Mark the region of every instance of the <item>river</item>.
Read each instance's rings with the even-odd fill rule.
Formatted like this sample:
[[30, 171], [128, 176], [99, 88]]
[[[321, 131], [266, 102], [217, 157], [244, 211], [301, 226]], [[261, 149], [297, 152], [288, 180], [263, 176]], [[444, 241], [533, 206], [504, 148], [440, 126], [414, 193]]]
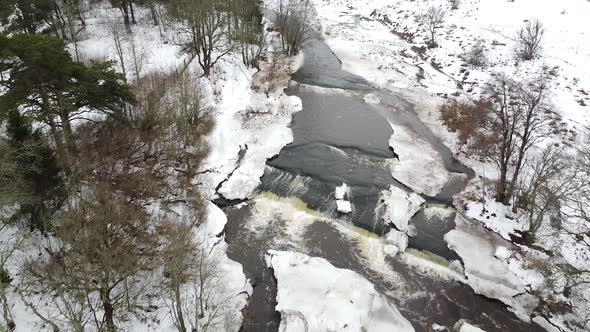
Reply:
[[[302, 98], [303, 110], [294, 115], [292, 126], [294, 141], [268, 162], [257, 197], [241, 205], [224, 208], [229, 220], [226, 229], [229, 257], [241, 263], [247, 276], [255, 285], [250, 304], [244, 311], [243, 331], [278, 331], [281, 316], [275, 311], [276, 281], [271, 270], [265, 266], [264, 254], [268, 249], [294, 250], [325, 258], [335, 266], [356, 271], [373, 283], [377, 289], [389, 299], [412, 324], [417, 331], [430, 331], [433, 323], [451, 327], [460, 319], [466, 319], [489, 331], [543, 331], [540, 327], [521, 321], [501, 303], [476, 294], [467, 286], [444, 276], [438, 275], [400, 258], [379, 258], [371, 249], [380, 247], [381, 237], [391, 227], [384, 224], [379, 214], [379, 194], [391, 185], [410, 190], [392, 177], [389, 165], [397, 156], [387, 143], [393, 133], [389, 122], [406, 127], [430, 144], [443, 161], [448, 171], [462, 176], [453, 177], [436, 197], [424, 197], [427, 206], [436, 206], [447, 211], [444, 215], [434, 218], [423, 209], [414, 216], [411, 223], [417, 227], [418, 235], [410, 240], [410, 255], [433, 264], [458, 259], [457, 255], [448, 249], [443, 239], [444, 234], [454, 228], [451, 196], [460, 191], [473, 173], [454, 159], [448, 148], [417, 118], [410, 103], [391, 93], [375, 89], [363, 79], [342, 70], [339, 60], [321, 40], [312, 40], [304, 50], [305, 64], [293, 76], [294, 86], [288, 89], [288, 93]], [[353, 213], [344, 215], [337, 212], [333, 189], [343, 183], [351, 187], [351, 201], [354, 207]], [[378, 105], [370, 104], [362, 99], [368, 93], [376, 94], [382, 102]], [[302, 215], [307, 215], [305, 223], [300, 220]]]

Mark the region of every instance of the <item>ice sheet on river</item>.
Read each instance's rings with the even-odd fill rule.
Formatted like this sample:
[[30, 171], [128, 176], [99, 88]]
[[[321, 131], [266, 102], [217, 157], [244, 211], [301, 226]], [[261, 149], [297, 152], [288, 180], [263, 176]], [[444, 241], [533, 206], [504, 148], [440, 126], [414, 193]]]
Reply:
[[527, 293], [523, 281], [515, 274], [495, 255], [499, 247], [510, 246], [508, 242], [495, 233], [486, 230], [478, 224], [471, 223], [458, 213], [455, 220], [456, 228], [443, 236], [449, 248], [455, 251], [461, 258], [464, 264], [467, 283], [476, 293], [499, 300], [509, 306], [518, 317], [526, 321], [530, 321], [530, 315], [538, 303], [537, 299]]
[[402, 316], [398, 310], [376, 291], [373, 285], [358, 273], [350, 270], [336, 268], [326, 260], [322, 258], [311, 257], [295, 252], [269, 250], [266, 258], [268, 267], [273, 268], [278, 284], [277, 303], [276, 310], [281, 313], [281, 323], [278, 331], [285, 332], [312, 331], [345, 331], [398, 332], [415, 331], [410, 323]]
[[418, 193], [424, 194], [431, 197], [436, 196], [442, 189], [447, 182], [449, 174], [442, 159], [431, 145], [406, 127], [390, 123], [394, 133], [389, 140], [389, 144], [398, 156], [400, 160], [391, 164], [391, 171], [394, 178]]

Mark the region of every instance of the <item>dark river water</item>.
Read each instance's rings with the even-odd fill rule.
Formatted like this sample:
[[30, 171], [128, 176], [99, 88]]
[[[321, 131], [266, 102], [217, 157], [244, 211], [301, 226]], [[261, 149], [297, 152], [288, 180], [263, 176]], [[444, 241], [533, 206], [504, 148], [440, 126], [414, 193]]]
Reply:
[[[379, 194], [391, 185], [410, 190], [392, 177], [388, 164], [397, 156], [387, 144], [393, 132], [388, 121], [405, 126], [430, 143], [443, 160], [449, 172], [466, 174], [460, 180], [450, 181], [436, 197], [424, 197], [428, 203], [447, 208], [448, 213], [433, 220], [423, 209], [415, 215], [410, 223], [417, 227], [418, 235], [410, 240], [410, 248], [426, 261], [443, 262], [459, 258], [448, 249], [443, 239], [444, 234], [454, 228], [454, 213], [450, 204], [452, 195], [460, 191], [473, 173], [454, 159], [451, 152], [422, 124], [413, 112], [412, 105], [395, 95], [374, 89], [361, 78], [341, 70], [340, 61], [321, 40], [313, 40], [304, 51], [306, 63], [293, 77], [294, 85], [287, 93], [301, 97], [304, 109], [294, 115], [292, 125], [294, 141], [268, 162], [259, 191], [261, 199], [255, 199], [239, 207], [226, 207], [228, 222], [226, 229], [229, 257], [241, 263], [247, 276], [253, 281], [254, 291], [250, 305], [245, 310], [242, 331], [278, 331], [281, 316], [275, 311], [276, 281], [264, 261], [264, 254], [268, 249], [294, 250], [325, 258], [337, 267], [351, 269], [363, 275], [400, 310], [417, 331], [430, 331], [433, 323], [451, 328], [459, 319], [466, 319], [488, 331], [543, 331], [540, 327], [520, 321], [501, 303], [476, 294], [466, 285], [417, 267], [400, 258], [384, 258], [378, 269], [367, 253], [367, 243], [380, 243], [379, 237], [389, 231], [378, 212]], [[333, 189], [345, 182], [351, 189], [352, 214], [343, 215], [337, 212]], [[318, 221], [302, 226], [289, 210], [302, 210], [317, 216]], [[381, 105], [370, 105], [362, 97], [369, 92], [379, 95]], [[299, 230], [295, 237], [293, 229]]]

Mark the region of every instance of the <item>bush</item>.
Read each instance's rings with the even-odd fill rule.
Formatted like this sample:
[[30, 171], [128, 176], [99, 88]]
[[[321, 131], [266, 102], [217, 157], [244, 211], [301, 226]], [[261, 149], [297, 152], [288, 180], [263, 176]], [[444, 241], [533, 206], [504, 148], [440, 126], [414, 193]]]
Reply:
[[518, 31], [516, 39], [518, 46], [517, 53], [520, 58], [524, 60], [530, 60], [537, 56], [540, 50], [542, 38], [544, 34], [544, 27], [542, 23], [538, 20], [529, 21]]
[[487, 65], [488, 61], [487, 57], [486, 50], [482, 43], [478, 43], [471, 48], [464, 56], [466, 62], [470, 65], [474, 67], [484, 67]]
[[488, 101], [483, 99], [473, 103], [453, 100], [442, 105], [440, 109], [441, 119], [444, 125], [448, 127], [450, 131], [457, 132], [459, 140], [461, 144], [467, 144], [471, 138], [475, 136], [477, 128], [481, 128], [482, 121], [485, 121], [486, 115], [489, 111], [491, 107], [491, 103]]
[[450, 0], [451, 8], [453, 10], [455, 10], [459, 8], [460, 4], [460, 0]]

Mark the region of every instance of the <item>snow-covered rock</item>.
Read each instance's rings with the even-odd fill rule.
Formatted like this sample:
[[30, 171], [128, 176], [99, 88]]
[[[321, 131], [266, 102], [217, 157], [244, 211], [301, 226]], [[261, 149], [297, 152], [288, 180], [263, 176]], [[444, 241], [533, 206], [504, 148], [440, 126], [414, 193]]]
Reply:
[[352, 212], [352, 207], [350, 202], [346, 200], [342, 200], [340, 199], [336, 201], [337, 205], [337, 209], [339, 212], [347, 214], [348, 213]]
[[385, 244], [383, 247], [383, 253], [388, 256], [393, 257], [394, 257], [400, 252], [399, 248], [395, 245], [391, 244]]
[[343, 184], [335, 189], [335, 198], [339, 200], [348, 199], [349, 199], [350, 195], [350, 189], [345, 182]]
[[449, 262], [449, 269], [461, 275], [464, 275], [465, 273], [464, 267], [463, 266], [459, 260], [453, 260]]
[[350, 189], [345, 182], [343, 184], [335, 189], [335, 197], [337, 200], [337, 210], [342, 213], [346, 214], [352, 212], [352, 207], [350, 201], [349, 202], [350, 196]]
[[[389, 232], [385, 235], [384, 240], [386, 244], [385, 249], [387, 250], [385, 253], [391, 256], [395, 256], [399, 252], [404, 252], [408, 245], [408, 235], [404, 232], [398, 231], [392, 228]], [[396, 248], [396, 250], [391, 250], [393, 249], [389, 247], [392, 246]]]
[[323, 258], [310, 257], [301, 253], [271, 250], [266, 257], [267, 265], [272, 268], [278, 283], [277, 303], [276, 310], [281, 313], [281, 323], [278, 331], [284, 332], [315, 331], [313, 332], [334, 331], [410, 332], [414, 330], [409, 321], [404, 318], [396, 308], [377, 292], [372, 284], [356, 272], [349, 270], [336, 268]]
[[420, 210], [421, 205], [425, 202], [424, 199], [415, 193], [409, 193], [399, 188], [392, 185], [389, 189], [382, 192], [381, 197], [382, 205], [384, 208], [383, 216], [384, 220], [393, 224], [396, 228], [398, 230], [402, 232], [408, 232], [409, 228], [408, 223], [411, 218]]
[[464, 321], [465, 320], [460, 320], [455, 324], [454, 329], [458, 331], [459, 332], [486, 332], [486, 331], [479, 328]]
[[532, 318], [532, 321], [536, 323], [536, 324], [540, 326], [548, 332], [561, 332], [561, 330], [556, 327], [549, 322], [548, 322], [546, 318], [540, 316], [536, 316]]

